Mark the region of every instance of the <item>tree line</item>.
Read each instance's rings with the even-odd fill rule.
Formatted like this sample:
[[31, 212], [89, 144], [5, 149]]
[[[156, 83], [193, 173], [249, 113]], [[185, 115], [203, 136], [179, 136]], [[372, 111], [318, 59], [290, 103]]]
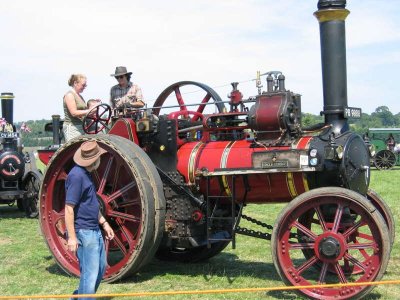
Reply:
[[[369, 128], [400, 128], [400, 113], [394, 114], [391, 112], [387, 106], [379, 106], [370, 114], [362, 113], [361, 119], [349, 119], [349, 123], [352, 131], [359, 133], [361, 135], [367, 132]], [[323, 122], [324, 117], [306, 113], [302, 115], [302, 125], [305, 127], [311, 126], [311, 125]]]
[[[350, 119], [349, 122], [351, 129], [361, 135], [368, 131], [369, 128], [379, 128], [383, 127], [388, 128], [400, 128], [400, 113], [394, 114], [391, 112], [387, 106], [378, 106], [372, 114], [362, 113], [362, 117], [359, 119]], [[24, 123], [30, 128], [31, 132], [23, 132], [21, 133], [24, 146], [29, 147], [45, 147], [52, 144], [52, 132], [47, 132], [44, 130], [45, 124], [52, 121], [43, 119], [41, 120], [30, 120]], [[324, 122], [323, 116], [315, 115], [308, 113], [302, 113], [302, 127], [308, 127], [318, 123]], [[18, 129], [20, 128], [23, 122], [20, 122], [15, 124]]]

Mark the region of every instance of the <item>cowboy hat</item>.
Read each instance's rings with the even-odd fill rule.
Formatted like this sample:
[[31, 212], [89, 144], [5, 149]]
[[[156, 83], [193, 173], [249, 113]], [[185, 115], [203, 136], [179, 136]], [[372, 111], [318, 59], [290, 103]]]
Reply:
[[101, 155], [107, 152], [107, 151], [99, 146], [96, 141], [87, 141], [81, 144], [81, 145], [76, 151], [73, 158], [74, 162], [78, 165], [83, 167], [87, 167], [93, 164], [100, 156]]
[[132, 74], [132, 72], [128, 72], [126, 67], [122, 66], [117, 66], [115, 70], [115, 74], [111, 74], [110, 76], [114, 76], [115, 77], [125, 75], [127, 74], [130, 75]]

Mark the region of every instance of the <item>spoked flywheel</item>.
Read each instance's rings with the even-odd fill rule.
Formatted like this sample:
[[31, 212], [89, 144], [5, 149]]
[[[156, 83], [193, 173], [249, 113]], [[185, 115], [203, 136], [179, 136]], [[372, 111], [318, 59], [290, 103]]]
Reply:
[[111, 242], [105, 241], [108, 265], [104, 279], [110, 282], [123, 278], [138, 271], [154, 254], [158, 247], [162, 234], [165, 216], [165, 202], [162, 183], [157, 171], [145, 152], [133, 142], [117, 136], [109, 135], [97, 135], [95, 136], [83, 136], [64, 145], [58, 150], [49, 163], [40, 192], [40, 223], [42, 232], [49, 248], [60, 267], [69, 274], [79, 276], [79, 266], [76, 256], [67, 250], [66, 230], [64, 218], [65, 194], [65, 182], [68, 173], [73, 166], [73, 155], [83, 141], [90, 140], [96, 140], [107, 152], [102, 157], [100, 166], [93, 174], [98, 199], [102, 213], [114, 230], [115, 237]]
[[[175, 111], [179, 111], [179, 116], [188, 118], [190, 114], [194, 116], [190, 117], [192, 121], [196, 121], [200, 119], [208, 102], [213, 101], [218, 111], [219, 112], [223, 112], [225, 106], [224, 105], [219, 95], [210, 87], [204, 84], [198, 82], [190, 81], [182, 81], [173, 84], [164, 90], [155, 101], [153, 111], [154, 115], [159, 115], [162, 108], [164, 108], [166, 100], [173, 94], [175, 94], [176, 101], [175, 106], [177, 108], [169, 108]], [[184, 95], [182, 89], [188, 86], [194, 88], [200, 88], [205, 94], [203, 92], [203, 98], [198, 98], [194, 101], [196, 105], [193, 106], [186, 101], [185, 104]]]
[[305, 289], [300, 289], [299, 293], [313, 299], [358, 299], [369, 293], [373, 286], [342, 287], [340, 284], [345, 284], [351, 282], [370, 282], [380, 280], [385, 272], [388, 263], [390, 252], [390, 239], [385, 221], [381, 215], [366, 198], [355, 192], [343, 188], [333, 187], [315, 189], [300, 195], [287, 205], [278, 217], [272, 235], [272, 255], [275, 267], [284, 282], [289, 285], [300, 286], [323, 284], [339, 284], [338, 287]]

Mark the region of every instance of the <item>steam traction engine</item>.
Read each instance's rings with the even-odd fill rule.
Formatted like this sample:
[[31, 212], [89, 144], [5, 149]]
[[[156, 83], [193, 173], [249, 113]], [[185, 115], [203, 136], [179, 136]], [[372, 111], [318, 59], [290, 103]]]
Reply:
[[2, 114], [3, 118], [0, 127], [0, 204], [7, 204], [11, 206], [16, 202], [18, 209], [25, 212], [27, 217], [33, 218], [38, 216], [38, 195], [40, 187], [41, 175], [36, 169], [29, 168], [31, 161], [29, 154], [23, 154], [23, 147], [21, 139], [20, 132], [16, 131], [13, 122], [13, 101], [14, 97], [13, 93], [1, 93], [0, 100], [1, 98]]
[[[320, 23], [323, 75], [325, 123], [309, 128], [302, 128], [300, 96], [286, 89], [284, 76], [279, 72], [266, 72], [267, 90], [245, 100], [234, 82], [229, 101], [224, 102], [212, 88], [200, 83], [187, 81], [175, 83], [162, 92], [151, 111], [144, 110], [140, 112], [127, 108], [113, 114], [108, 106], [103, 104], [95, 108], [86, 118], [84, 126], [87, 133], [97, 133], [104, 129], [112, 114], [112, 127], [107, 134], [86, 135], [62, 145], [48, 163], [40, 194], [40, 223], [48, 246], [60, 267], [70, 274], [79, 275], [79, 267], [75, 256], [67, 251], [66, 232], [64, 217], [65, 179], [73, 164], [72, 156], [83, 140], [94, 139], [108, 150], [94, 176], [102, 212], [116, 233], [115, 239], [106, 243], [109, 266], [104, 279], [113, 282], [138, 271], [155, 255], [161, 259], [189, 262], [205, 260], [219, 253], [231, 242], [235, 246], [235, 233], [252, 234], [239, 226], [245, 204], [289, 202], [277, 218], [272, 234], [263, 236], [271, 239], [273, 259], [277, 271], [286, 284], [301, 286], [323, 283], [369, 282], [381, 279], [385, 271], [394, 237], [393, 218], [387, 206], [377, 194], [368, 189], [370, 176], [368, 150], [360, 136], [349, 131], [347, 117], [361, 112], [347, 107], [345, 40], [346, 1], [320, 0], [315, 14]], [[371, 290], [372, 286], [345, 287], [302, 288], [299, 293], [315, 299], [334, 299], [361, 298]], [[189, 84], [204, 90], [205, 95], [194, 108], [184, 101], [181, 89]], [[165, 114], [160, 113], [170, 95], [177, 100], [176, 110]], [[209, 105], [215, 106], [216, 113], [206, 114], [204, 109]]]

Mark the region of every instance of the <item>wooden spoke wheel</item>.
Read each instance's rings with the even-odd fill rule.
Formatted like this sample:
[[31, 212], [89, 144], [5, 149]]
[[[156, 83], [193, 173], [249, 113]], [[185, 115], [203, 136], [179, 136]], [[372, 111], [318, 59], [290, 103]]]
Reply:
[[388, 228], [391, 245], [392, 247], [395, 239], [395, 221], [392, 213], [390, 208], [387, 204], [374, 190], [370, 189], [368, 189], [367, 195], [367, 199], [371, 201], [372, 204], [378, 209], [380, 213], [383, 217]]
[[[154, 104], [153, 113], [158, 116], [166, 101], [174, 92], [177, 103], [174, 107], [179, 107], [180, 115], [188, 119], [189, 114], [194, 115], [191, 117], [191, 121], [198, 121], [203, 113], [206, 106], [209, 101], [213, 101], [219, 112], [223, 112], [225, 107], [219, 95], [210, 87], [204, 84], [192, 81], [181, 81], [173, 84], [164, 90], [159, 96], [156, 100]], [[193, 88], [199, 88], [205, 92], [202, 99], [201, 97], [195, 101], [197, 109], [195, 111], [192, 105], [185, 103], [184, 96], [181, 90], [187, 86], [193, 86]]]
[[36, 218], [39, 214], [39, 194], [42, 177], [42, 175], [38, 173], [34, 172], [29, 172], [29, 173], [24, 180], [23, 184], [26, 195], [23, 200], [23, 205], [25, 213], [28, 218]]
[[387, 170], [393, 168], [396, 162], [396, 157], [394, 153], [392, 151], [388, 150], [382, 150], [375, 154], [374, 163], [377, 169], [382, 170]]
[[109, 124], [111, 117], [111, 107], [107, 104], [102, 103], [96, 106], [91, 109], [84, 118], [83, 121], [83, 129], [85, 133], [90, 134], [96, 134], [100, 133], [104, 130], [102, 129], [108, 128], [107, 125]]
[[68, 173], [73, 166], [73, 155], [83, 141], [90, 140], [96, 140], [107, 152], [102, 157], [100, 166], [93, 174], [101, 211], [113, 229], [116, 237], [110, 242], [105, 241], [108, 264], [104, 278], [107, 281], [112, 282], [124, 278], [137, 271], [152, 258], [160, 242], [165, 219], [165, 202], [162, 183], [157, 171], [145, 152], [134, 143], [119, 136], [107, 135], [98, 135], [96, 136], [83, 136], [63, 145], [53, 157], [49, 163], [40, 193], [40, 221], [41, 229], [50, 250], [60, 267], [69, 274], [79, 276], [79, 266], [76, 256], [67, 250], [66, 229], [64, 220], [65, 192], [65, 182]]
[[[366, 198], [355, 192], [342, 188], [330, 187], [311, 190], [297, 197], [285, 207], [277, 218], [272, 235], [272, 255], [275, 267], [283, 281], [288, 285], [303, 286], [318, 284], [336, 284], [352, 282], [370, 282], [380, 280], [385, 272], [388, 263], [390, 252], [390, 239], [385, 221], [379, 212]], [[313, 299], [357, 299], [361, 298], [371, 291], [374, 286], [358, 286], [356, 287], [337, 287], [310, 289], [303, 288], [297, 291], [301, 294]], [[320, 270], [317, 273], [315, 267]]]
[[200, 262], [208, 259], [218, 254], [224, 250], [230, 242], [221, 241], [221, 242], [212, 243], [210, 249], [205, 245], [193, 248], [161, 248], [157, 251], [156, 256], [159, 260], [179, 262], [190, 263]]

